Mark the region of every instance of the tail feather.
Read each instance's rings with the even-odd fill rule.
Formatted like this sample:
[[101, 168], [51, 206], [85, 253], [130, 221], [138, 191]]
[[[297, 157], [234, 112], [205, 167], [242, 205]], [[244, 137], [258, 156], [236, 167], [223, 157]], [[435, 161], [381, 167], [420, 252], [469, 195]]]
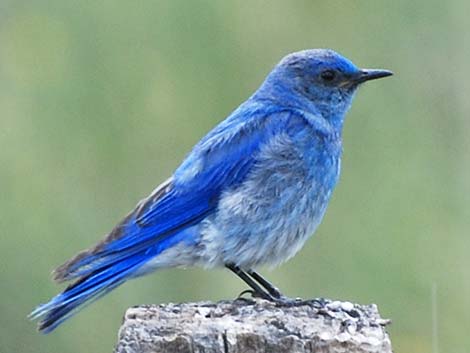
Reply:
[[101, 267], [104, 267], [110, 265], [114, 262], [119, 261], [118, 257], [124, 257], [132, 254], [119, 254], [116, 252], [111, 252], [103, 250], [103, 246], [110, 239], [114, 239], [126, 234], [137, 234], [141, 230], [137, 229], [134, 220], [134, 211], [126, 216], [108, 235], [101, 243], [99, 243], [93, 248], [82, 251], [72, 258], [54, 270], [52, 274], [53, 279], [58, 282], [62, 282], [85, 276], [95, 271]]
[[191, 212], [182, 219], [177, 216], [175, 221], [170, 215], [165, 214], [158, 218], [162, 222], [143, 226], [139, 224], [138, 217], [141, 211], [149, 206], [149, 202], [156, 203], [158, 198], [162, 197], [170, 191], [169, 182], [162, 184], [165, 189], [161, 192], [155, 192], [147, 199], [138, 204], [135, 210], [130, 213], [99, 243], [93, 248], [83, 251], [56, 269], [53, 273], [53, 278], [59, 282], [76, 280], [63, 291], [48, 302], [37, 307], [30, 315], [30, 319], [42, 319], [39, 323], [39, 331], [46, 333], [53, 331], [57, 326], [84, 307], [129, 279], [143, 274], [140, 268], [151, 259], [158, 255], [163, 251], [182, 241], [193, 239], [193, 234], [185, 231], [200, 220], [205, 214]]
[[142, 242], [138, 242], [132, 247], [111, 250], [106, 247], [112, 239], [116, 239], [124, 235], [137, 238], [148, 236], [156, 233], [156, 229], [152, 227], [144, 228], [140, 228], [135, 221], [133, 211], [119, 224], [113, 230], [104, 240], [91, 249], [84, 250], [54, 270], [52, 274], [54, 280], [58, 282], [63, 282], [87, 276], [99, 270], [101, 270], [127, 260], [147, 250], [155, 251], [159, 252], [165, 247], [167, 238], [172, 236], [175, 233], [163, 234], [157, 237], [150, 238], [146, 241]]
[[38, 306], [30, 315], [31, 320], [41, 318], [38, 328], [41, 333], [48, 333], [52, 331], [61, 323], [72, 316], [80, 309], [94, 301], [118, 286], [126, 280], [141, 266], [150, 258], [148, 255], [142, 254], [143, 255], [133, 257], [109, 267], [95, 271], [77, 281], [69, 286], [61, 293], [52, 299], [48, 303]]

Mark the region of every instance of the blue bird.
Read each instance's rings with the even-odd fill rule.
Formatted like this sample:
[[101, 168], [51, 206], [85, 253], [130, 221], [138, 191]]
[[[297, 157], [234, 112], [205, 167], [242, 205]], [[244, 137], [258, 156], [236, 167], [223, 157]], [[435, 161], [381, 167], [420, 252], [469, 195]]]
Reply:
[[314, 232], [321, 221], [340, 173], [343, 122], [358, 86], [363, 82], [392, 75], [388, 70], [359, 69], [350, 61], [329, 49], [312, 49], [289, 54], [273, 69], [255, 93], [197, 143], [171, 177], [160, 185], [131, 212], [97, 245], [81, 252], [55, 270], [52, 275], [57, 282], [74, 280], [66, 289], [48, 302], [37, 307], [29, 316], [34, 319], [41, 318], [38, 330], [47, 334], [87, 304], [101, 297], [127, 280], [164, 268], [194, 266], [209, 268], [224, 266], [232, 271], [249, 285], [253, 296], [281, 303], [290, 301], [280, 291], [253, 269], [260, 265], [276, 266], [294, 256]]

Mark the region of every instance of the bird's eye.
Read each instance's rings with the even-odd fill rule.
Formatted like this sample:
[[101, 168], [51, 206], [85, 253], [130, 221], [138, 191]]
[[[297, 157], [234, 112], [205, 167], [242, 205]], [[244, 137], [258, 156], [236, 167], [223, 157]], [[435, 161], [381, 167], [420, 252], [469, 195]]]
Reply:
[[332, 70], [326, 70], [322, 72], [321, 71], [320, 77], [321, 75], [322, 80], [326, 82], [330, 82], [334, 80], [336, 77], [336, 72]]

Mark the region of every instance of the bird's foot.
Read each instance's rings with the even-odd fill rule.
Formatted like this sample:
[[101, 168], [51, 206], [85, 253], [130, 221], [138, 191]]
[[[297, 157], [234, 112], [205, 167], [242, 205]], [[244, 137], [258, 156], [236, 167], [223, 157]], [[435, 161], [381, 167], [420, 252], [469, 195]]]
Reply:
[[[271, 302], [277, 306], [286, 307], [290, 307], [307, 305], [312, 306], [318, 309], [326, 308], [327, 301], [323, 298], [308, 299], [296, 298], [291, 298], [286, 296], [279, 292], [275, 293], [258, 292], [248, 289], [241, 292], [237, 298], [237, 300], [241, 300], [246, 302], [249, 304], [254, 304], [255, 302], [253, 299], [259, 298]], [[252, 299], [245, 297], [246, 294], [250, 294]]]
[[243, 300], [252, 303], [256, 302], [255, 301], [251, 299], [244, 297], [244, 295], [248, 294], [252, 296], [250, 297], [255, 299], [258, 298], [266, 300], [272, 302], [276, 300], [272, 295], [263, 291], [258, 291], [260, 292], [250, 289], [248, 289], [243, 291], [238, 295], [237, 300]]
[[255, 302], [253, 299], [245, 297], [246, 294], [250, 294], [252, 298], [256, 297], [254, 295], [254, 291], [249, 289], [242, 291], [237, 297], [235, 300], [238, 301], [242, 301], [250, 305], [255, 304]]
[[305, 305], [312, 306], [319, 309], [325, 307], [327, 303], [323, 298], [313, 299], [309, 299], [305, 300], [301, 298], [292, 298], [282, 295], [282, 296], [278, 298], [274, 298], [273, 302], [278, 306], [290, 307], [299, 306], [303, 306]]
[[243, 296], [246, 294], [250, 294], [253, 298], [254, 291], [250, 289], [247, 289], [243, 291], [237, 296], [237, 299], [247, 299]]

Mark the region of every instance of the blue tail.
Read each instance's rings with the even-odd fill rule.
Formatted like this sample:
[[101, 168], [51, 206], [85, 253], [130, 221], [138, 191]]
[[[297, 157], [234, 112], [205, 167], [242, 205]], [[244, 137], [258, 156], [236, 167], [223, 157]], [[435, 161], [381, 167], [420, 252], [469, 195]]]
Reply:
[[93, 248], [81, 252], [74, 257], [57, 268], [53, 273], [54, 279], [59, 282], [74, 280], [64, 291], [53, 298], [48, 302], [37, 307], [29, 316], [33, 319], [42, 319], [39, 323], [39, 331], [49, 333], [64, 321], [69, 318], [86, 305], [99, 298], [129, 279], [146, 273], [141, 269], [144, 264], [164, 251], [181, 242], [185, 242], [189, 245], [194, 243], [195, 237], [193, 226], [197, 224], [215, 207], [215, 200], [202, 202], [196, 199], [187, 201], [188, 197], [194, 193], [192, 189], [180, 191], [173, 189], [171, 178], [158, 187], [148, 198], [141, 201], [134, 210], [125, 217], [105, 238]]
[[38, 325], [39, 332], [48, 333], [52, 331], [64, 321], [69, 318], [85, 306], [96, 300], [129, 279], [146, 273], [140, 270], [144, 264], [167, 249], [186, 239], [191, 234], [181, 230], [177, 232], [155, 237], [140, 243], [136, 241], [134, 246], [126, 246], [120, 249], [110, 249], [105, 246], [118, 242], [127, 236], [137, 238], [156, 233], [155, 227], [140, 228], [136, 223], [133, 214], [130, 214], [109, 234], [107, 238], [92, 249], [83, 251], [65, 263], [54, 271], [54, 280], [60, 281], [76, 280], [63, 291], [48, 302], [37, 307], [30, 315], [30, 319], [41, 319]]
[[142, 254], [136, 255], [105, 268], [101, 268], [81, 278], [67, 287], [64, 291], [53, 298], [48, 303], [38, 306], [30, 315], [30, 319], [35, 319], [42, 318], [38, 326], [38, 330], [43, 333], [48, 333], [52, 331], [65, 320], [69, 318], [86, 305], [99, 298], [118, 286], [128, 279], [133, 276], [137, 269], [150, 259], [149, 254]]

